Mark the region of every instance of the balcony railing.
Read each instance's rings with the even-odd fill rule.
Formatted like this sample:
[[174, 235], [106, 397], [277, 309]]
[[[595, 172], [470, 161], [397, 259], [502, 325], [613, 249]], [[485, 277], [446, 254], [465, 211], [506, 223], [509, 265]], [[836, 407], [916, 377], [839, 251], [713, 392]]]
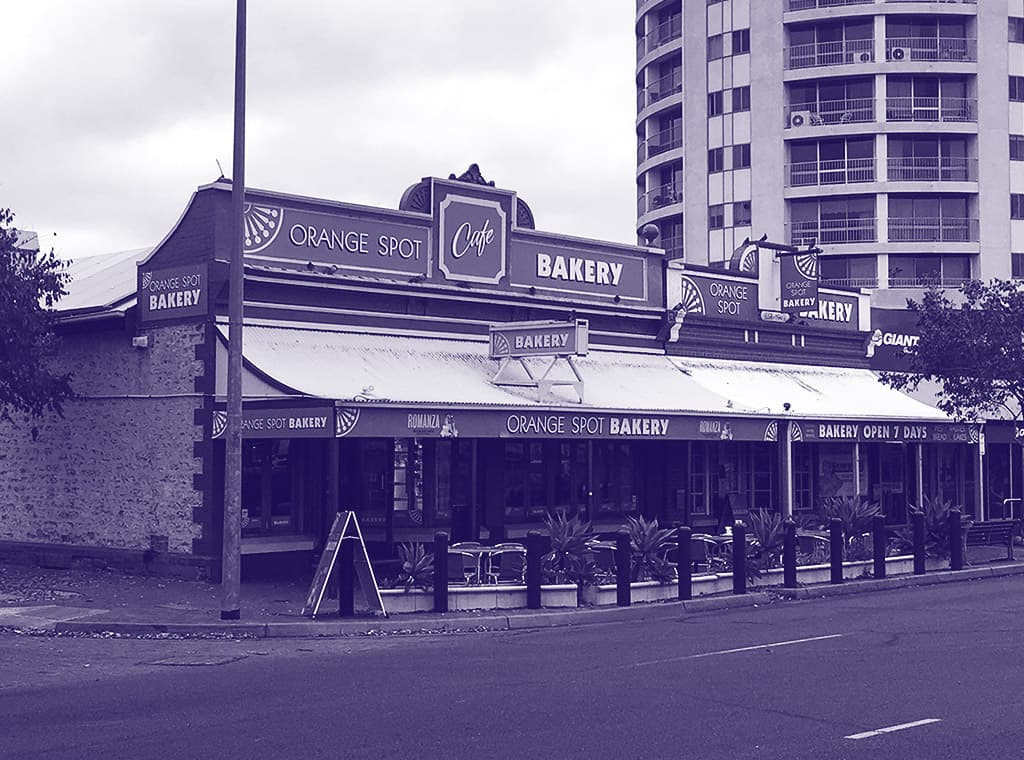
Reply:
[[674, 234], [660, 239], [656, 244], [666, 251], [666, 259], [683, 258], [684, 253], [683, 244], [683, 234]]
[[878, 277], [859, 277], [833, 278], [821, 277], [819, 280], [819, 285], [825, 287], [850, 288], [876, 288], [878, 285]]
[[899, 37], [901, 38], [886, 38], [886, 59], [895, 62], [904, 60], [930, 62], [977, 62], [977, 40], [969, 38], [937, 37]]
[[797, 11], [821, 8], [828, 8], [840, 6], [853, 5], [873, 4], [875, 0], [787, 0], [786, 7], [786, 11]]
[[852, 123], [869, 123], [875, 121], [874, 98], [851, 98], [853, 99], [821, 101], [816, 103], [793, 103], [785, 110], [785, 123], [787, 128], [801, 128]]
[[870, 39], [854, 39], [843, 41], [811, 43], [791, 46], [785, 53], [786, 69], [792, 70], [812, 67], [833, 66], [857, 63], [871, 63], [874, 59], [874, 41]]
[[977, 181], [978, 171], [978, 159], [969, 158], [937, 157], [888, 158], [887, 175], [889, 181], [957, 182]]
[[892, 122], [927, 122], [962, 123], [977, 122], [977, 98], [943, 97], [920, 97], [898, 96], [886, 98], [886, 120]]
[[648, 138], [640, 141], [638, 148], [638, 161], [643, 161], [654, 156], [672, 149], [681, 148], [683, 143], [681, 129], [666, 129], [652, 135]]
[[[946, 277], [935, 275], [920, 275], [907, 277], [889, 276], [889, 288], [927, 288], [931, 287], [950, 288], [958, 288], [972, 278], [966, 277]], [[903, 1], [912, 1], [910, 0], [900, 0]]]
[[958, 2], [962, 4], [977, 4], [977, 0], [884, 0], [884, 2], [896, 3], [905, 2], [926, 2], [933, 3], [937, 1], [942, 2]]
[[682, 16], [673, 16], [658, 25], [637, 40], [637, 59], [642, 58], [645, 54], [670, 41], [680, 38], [682, 34]]
[[682, 71], [676, 71], [670, 75], [659, 78], [640, 90], [638, 97], [638, 110], [669, 96], [682, 92]]
[[850, 158], [846, 159], [790, 163], [787, 174], [790, 187], [796, 187], [871, 182], [875, 181], [875, 158]]
[[978, 242], [980, 238], [979, 233], [979, 220], [969, 218], [925, 217], [897, 218], [888, 219], [889, 242], [940, 242], [949, 243]]
[[683, 202], [682, 193], [669, 186], [652, 189], [642, 194], [638, 199], [638, 214], [642, 214], [674, 204]]
[[813, 243], [844, 244], [877, 242], [876, 218], [847, 218], [830, 220], [791, 222], [788, 226], [788, 234], [791, 245], [808, 245]]

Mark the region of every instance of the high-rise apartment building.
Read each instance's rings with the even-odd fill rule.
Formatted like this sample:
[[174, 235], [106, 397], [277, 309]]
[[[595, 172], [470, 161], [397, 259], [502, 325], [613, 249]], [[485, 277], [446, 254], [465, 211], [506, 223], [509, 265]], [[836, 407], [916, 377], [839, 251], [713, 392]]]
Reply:
[[1024, 0], [637, 0], [637, 232], [653, 222], [669, 255], [700, 265], [725, 262], [747, 237], [821, 247], [820, 272], [823, 283], [876, 288], [876, 302], [902, 305], [907, 289], [937, 282], [952, 286], [967, 278], [1024, 277]]

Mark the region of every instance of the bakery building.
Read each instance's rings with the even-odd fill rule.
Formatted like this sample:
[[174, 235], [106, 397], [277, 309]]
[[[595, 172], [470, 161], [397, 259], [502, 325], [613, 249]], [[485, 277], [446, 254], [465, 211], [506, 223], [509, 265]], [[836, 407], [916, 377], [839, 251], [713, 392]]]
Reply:
[[[637, 514], [714, 530], [752, 508], [813, 513], [824, 496], [863, 494], [882, 503], [891, 522], [900, 523], [922, 494], [944, 493], [976, 514], [984, 513], [980, 426], [954, 423], [934, 408], [882, 386], [869, 367], [870, 305], [861, 291], [807, 290], [807, 272], [769, 249], [746, 251], [731, 270], [689, 267], [653, 245], [622, 245], [538, 231], [531, 208], [516, 193], [487, 183], [475, 166], [459, 177], [424, 179], [407, 188], [395, 210], [247, 189], [245, 213], [242, 542], [243, 566], [300, 558], [307, 568], [339, 509], [353, 509], [376, 556], [391, 556], [398, 541], [427, 541], [440, 529], [457, 539], [519, 539], [553, 510], [583, 515], [605, 532]], [[167, 236], [155, 248], [81, 260], [60, 311], [59, 337], [79, 395], [61, 418], [3, 428], [6, 467], [0, 554], [65, 565], [89, 561], [218, 576], [221, 551], [227, 339], [227, 263], [231, 243], [230, 182], [200, 186]]]

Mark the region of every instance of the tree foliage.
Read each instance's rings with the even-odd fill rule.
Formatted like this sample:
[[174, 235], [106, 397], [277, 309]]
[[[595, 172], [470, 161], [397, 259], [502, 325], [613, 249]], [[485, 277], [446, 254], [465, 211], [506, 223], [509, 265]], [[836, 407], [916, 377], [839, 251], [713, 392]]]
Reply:
[[1024, 283], [994, 280], [988, 284], [971, 280], [960, 287], [960, 298], [954, 301], [942, 290], [933, 288], [926, 291], [921, 302], [908, 300], [908, 307], [917, 314], [920, 339], [917, 345], [908, 349], [908, 371], [883, 373], [882, 381], [896, 389], [914, 391], [924, 381], [936, 382], [939, 387], [937, 403], [939, 408], [957, 419], [968, 420], [991, 414], [1019, 417], [1024, 405]]
[[44, 254], [19, 247], [17, 230], [12, 227], [13, 215], [8, 209], [0, 209], [0, 420], [11, 420], [14, 413], [25, 413], [36, 419], [46, 412], [62, 413], [62, 402], [72, 397], [71, 374], [54, 371], [52, 362], [57, 347], [53, 331], [55, 305], [66, 292], [65, 287], [70, 277], [66, 270], [67, 262], [57, 259], [52, 251]]

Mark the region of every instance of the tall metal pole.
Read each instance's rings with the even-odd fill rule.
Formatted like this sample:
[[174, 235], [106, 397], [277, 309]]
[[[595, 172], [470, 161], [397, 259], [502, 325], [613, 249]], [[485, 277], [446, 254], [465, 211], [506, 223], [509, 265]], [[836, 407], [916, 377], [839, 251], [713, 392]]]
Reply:
[[246, 0], [237, 0], [236, 29], [233, 160], [232, 175], [231, 217], [233, 226], [229, 278], [229, 334], [227, 380], [227, 408], [224, 515], [221, 585], [222, 589], [221, 620], [236, 620], [240, 618], [241, 465], [242, 380], [243, 258], [242, 251], [244, 194], [245, 57], [246, 43]]

